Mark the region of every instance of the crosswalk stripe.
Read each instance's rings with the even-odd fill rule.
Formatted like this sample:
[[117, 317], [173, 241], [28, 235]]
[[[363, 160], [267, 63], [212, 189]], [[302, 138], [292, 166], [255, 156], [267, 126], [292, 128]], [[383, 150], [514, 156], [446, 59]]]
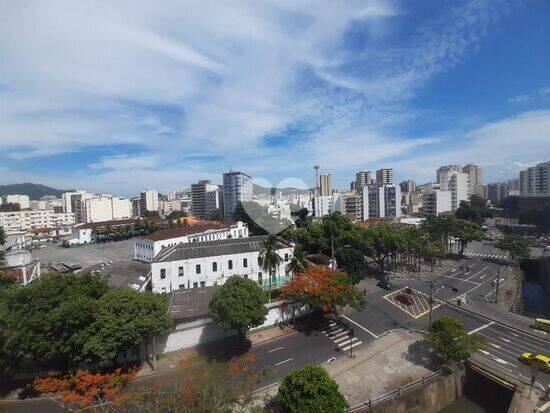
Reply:
[[341, 351], [346, 351], [350, 349], [351, 348], [356, 347], [361, 344], [363, 343], [360, 341], [357, 342], [353, 343], [352, 344], [345, 347], [343, 347], [342, 346]]
[[339, 337], [344, 336], [348, 335], [347, 334], [347, 331], [342, 331], [344, 332], [340, 332], [332, 336], [329, 336], [330, 339], [334, 341]]
[[355, 342], [359, 342], [361, 341], [356, 338], [357, 337], [353, 337], [352, 339], [345, 342], [339, 343], [335, 343], [339, 345], [338, 346], [342, 347], [348, 345], [349, 345], [350, 342], [353, 346]]
[[342, 336], [338, 338], [331, 340], [334, 342], [338, 344], [339, 343], [343, 341], [344, 340], [349, 340], [349, 338], [346, 334], [345, 336]]

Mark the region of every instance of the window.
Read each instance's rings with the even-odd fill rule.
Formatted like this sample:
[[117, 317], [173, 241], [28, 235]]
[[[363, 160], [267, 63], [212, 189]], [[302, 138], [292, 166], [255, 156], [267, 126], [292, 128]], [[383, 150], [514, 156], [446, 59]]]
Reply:
[[198, 283], [196, 282], [193, 283], [193, 288], [197, 288], [198, 287]]
[[185, 288], [185, 284], [180, 284], [179, 287], [180, 290], [184, 290]]
[[205, 287], [205, 281], [201, 281], [200, 284], [201, 287]]
[[262, 257], [260, 256], [258, 256], [258, 265], [261, 266], [262, 264]]
[[213, 262], [212, 265], [212, 271], [215, 272], [217, 271], [217, 262]]
[[181, 277], [184, 275], [184, 270], [182, 266], [181, 265], [178, 269], [178, 276]]
[[160, 277], [161, 279], [165, 279], [166, 277], [166, 269], [161, 269], [160, 272]]
[[261, 285], [262, 285], [262, 272], [259, 272], [258, 275], [258, 284]]
[[198, 264], [196, 266], [196, 274], [200, 274], [201, 272], [201, 266], [202, 265]]
[[288, 262], [289, 258], [289, 257], [288, 253], [285, 253], [284, 257], [284, 261], [287, 262]]
[[246, 268], [247, 268], [248, 264], [247, 258], [244, 258], [243, 261], [243, 267]]
[[232, 260], [229, 260], [228, 263], [228, 269], [231, 269], [229, 270], [233, 269], [233, 265]]
[[245, 279], [248, 279], [248, 275], [246, 273], [244, 276]]

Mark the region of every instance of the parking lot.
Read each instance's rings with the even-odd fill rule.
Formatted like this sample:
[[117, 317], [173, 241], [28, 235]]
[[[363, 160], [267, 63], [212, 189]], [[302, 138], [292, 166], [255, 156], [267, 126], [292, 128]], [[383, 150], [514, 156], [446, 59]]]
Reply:
[[[408, 287], [403, 287], [384, 296], [386, 300], [398, 308], [412, 317], [417, 319], [429, 313], [430, 306], [429, 301], [429, 296], [423, 292], [413, 289], [408, 293]], [[406, 304], [397, 300], [396, 297], [403, 294], [411, 296], [413, 300], [413, 304]], [[440, 304], [434, 304], [433, 309], [438, 308]]]
[[89, 245], [67, 248], [60, 245], [62, 244], [46, 244], [45, 248], [32, 251], [33, 257], [40, 259], [41, 263], [45, 264], [59, 262], [65, 262], [78, 263], [85, 268], [107, 261], [112, 261], [131, 260], [133, 257], [133, 240], [129, 240]]

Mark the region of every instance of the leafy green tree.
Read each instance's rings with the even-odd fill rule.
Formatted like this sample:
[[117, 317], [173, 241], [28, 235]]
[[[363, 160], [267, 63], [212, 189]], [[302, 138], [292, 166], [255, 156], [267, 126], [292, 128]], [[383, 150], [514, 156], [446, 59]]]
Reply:
[[502, 239], [497, 242], [496, 246], [497, 248], [508, 252], [512, 261], [515, 262], [520, 259], [529, 258], [530, 254], [530, 245], [529, 241], [525, 238], [521, 236], [517, 235], [505, 235]]
[[187, 213], [185, 211], [179, 210], [175, 210], [177, 211], [172, 211], [166, 218], [166, 219], [171, 220], [180, 219], [178, 218], [183, 218], [187, 217]]
[[251, 280], [237, 276], [233, 276], [228, 278], [224, 285], [215, 292], [209, 305], [211, 317], [218, 326], [227, 331], [236, 331], [242, 340], [245, 336], [247, 331], [252, 328], [262, 325], [265, 320], [267, 314], [267, 310], [264, 304], [266, 300], [263, 290], [259, 287], [257, 283]]
[[148, 292], [140, 292], [127, 288], [123, 288], [109, 291], [100, 298], [97, 303], [97, 313], [94, 321], [86, 331], [86, 341], [83, 346], [83, 352], [88, 361], [115, 361], [118, 355], [125, 350], [135, 347], [150, 337], [168, 333], [172, 324], [171, 318], [167, 314], [167, 300], [165, 295], [155, 294]]
[[276, 271], [280, 264], [282, 260], [281, 256], [278, 253], [278, 248], [280, 244], [277, 237], [274, 235], [269, 235], [263, 245], [259, 253], [260, 258], [261, 262], [261, 266], [268, 276], [269, 280], [269, 296], [271, 300], [272, 280], [273, 276], [276, 275]]
[[426, 237], [426, 233], [423, 228], [411, 227], [404, 227], [399, 230], [400, 239], [399, 246], [399, 251], [405, 255], [406, 264], [414, 267], [420, 269], [420, 258], [423, 252], [423, 245], [427, 242]]
[[452, 231], [452, 235], [457, 238], [460, 246], [459, 255], [462, 256], [466, 247], [469, 242], [476, 240], [482, 240], [484, 233], [480, 229], [479, 225], [475, 223], [465, 220], [460, 219], [456, 219], [455, 222], [454, 227]]
[[47, 274], [27, 286], [4, 290], [0, 295], [0, 353], [6, 356], [0, 358], [0, 371], [7, 375], [16, 371], [21, 362], [26, 359], [33, 361], [40, 366], [65, 371], [81, 362], [98, 361], [111, 362], [115, 357], [114, 350], [123, 351], [139, 343], [138, 337], [144, 338], [157, 333], [166, 327], [166, 302], [160, 306], [161, 296], [153, 297], [150, 293], [122, 290], [113, 290], [103, 278], [95, 275], [86, 274], [75, 276], [56, 274]]
[[470, 335], [464, 328], [462, 321], [452, 317], [444, 316], [433, 321], [426, 336], [426, 340], [435, 352], [441, 356], [447, 362], [463, 361], [469, 358], [471, 354], [477, 350], [485, 347], [484, 343], [478, 337]]
[[12, 276], [5, 274], [2, 272], [0, 272], [0, 289], [9, 288], [10, 288], [16, 285], [16, 278]]
[[478, 195], [472, 195], [469, 201], [462, 201], [459, 206], [455, 212], [457, 218], [471, 221], [481, 223], [487, 218], [492, 217], [492, 214], [490, 210], [487, 206], [487, 201]]
[[303, 369], [293, 371], [284, 378], [278, 390], [277, 399], [283, 408], [290, 413], [342, 413], [346, 411], [348, 404], [342, 394], [340, 393], [338, 384], [334, 381], [322, 367], [315, 365], [306, 365]]
[[364, 254], [360, 251], [351, 247], [341, 247], [336, 252], [336, 260], [338, 267], [348, 273], [351, 281], [354, 285], [360, 282], [365, 277], [366, 269]]
[[224, 217], [221, 210], [220, 209], [216, 209], [210, 213], [205, 217], [205, 220], [222, 222], [223, 220], [224, 222]]
[[0, 226], [0, 245], [4, 245], [6, 241], [6, 236], [4, 228]]
[[0, 212], [13, 212], [20, 211], [21, 209], [20, 204], [18, 203], [7, 203], [3, 204], [0, 204]]
[[389, 257], [393, 255], [398, 250], [400, 243], [400, 236], [396, 228], [386, 224], [381, 224], [370, 227], [366, 230], [368, 235], [370, 238], [370, 244], [367, 248], [367, 253], [366, 255], [373, 259], [378, 265], [381, 272], [384, 273], [385, 269], [385, 264]]

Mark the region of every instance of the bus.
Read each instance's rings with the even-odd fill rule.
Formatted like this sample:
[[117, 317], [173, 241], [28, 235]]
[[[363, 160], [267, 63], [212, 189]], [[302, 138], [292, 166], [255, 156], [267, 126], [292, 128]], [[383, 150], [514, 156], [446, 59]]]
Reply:
[[539, 318], [537, 318], [535, 319], [534, 328], [545, 331], [550, 331], [550, 320]]

